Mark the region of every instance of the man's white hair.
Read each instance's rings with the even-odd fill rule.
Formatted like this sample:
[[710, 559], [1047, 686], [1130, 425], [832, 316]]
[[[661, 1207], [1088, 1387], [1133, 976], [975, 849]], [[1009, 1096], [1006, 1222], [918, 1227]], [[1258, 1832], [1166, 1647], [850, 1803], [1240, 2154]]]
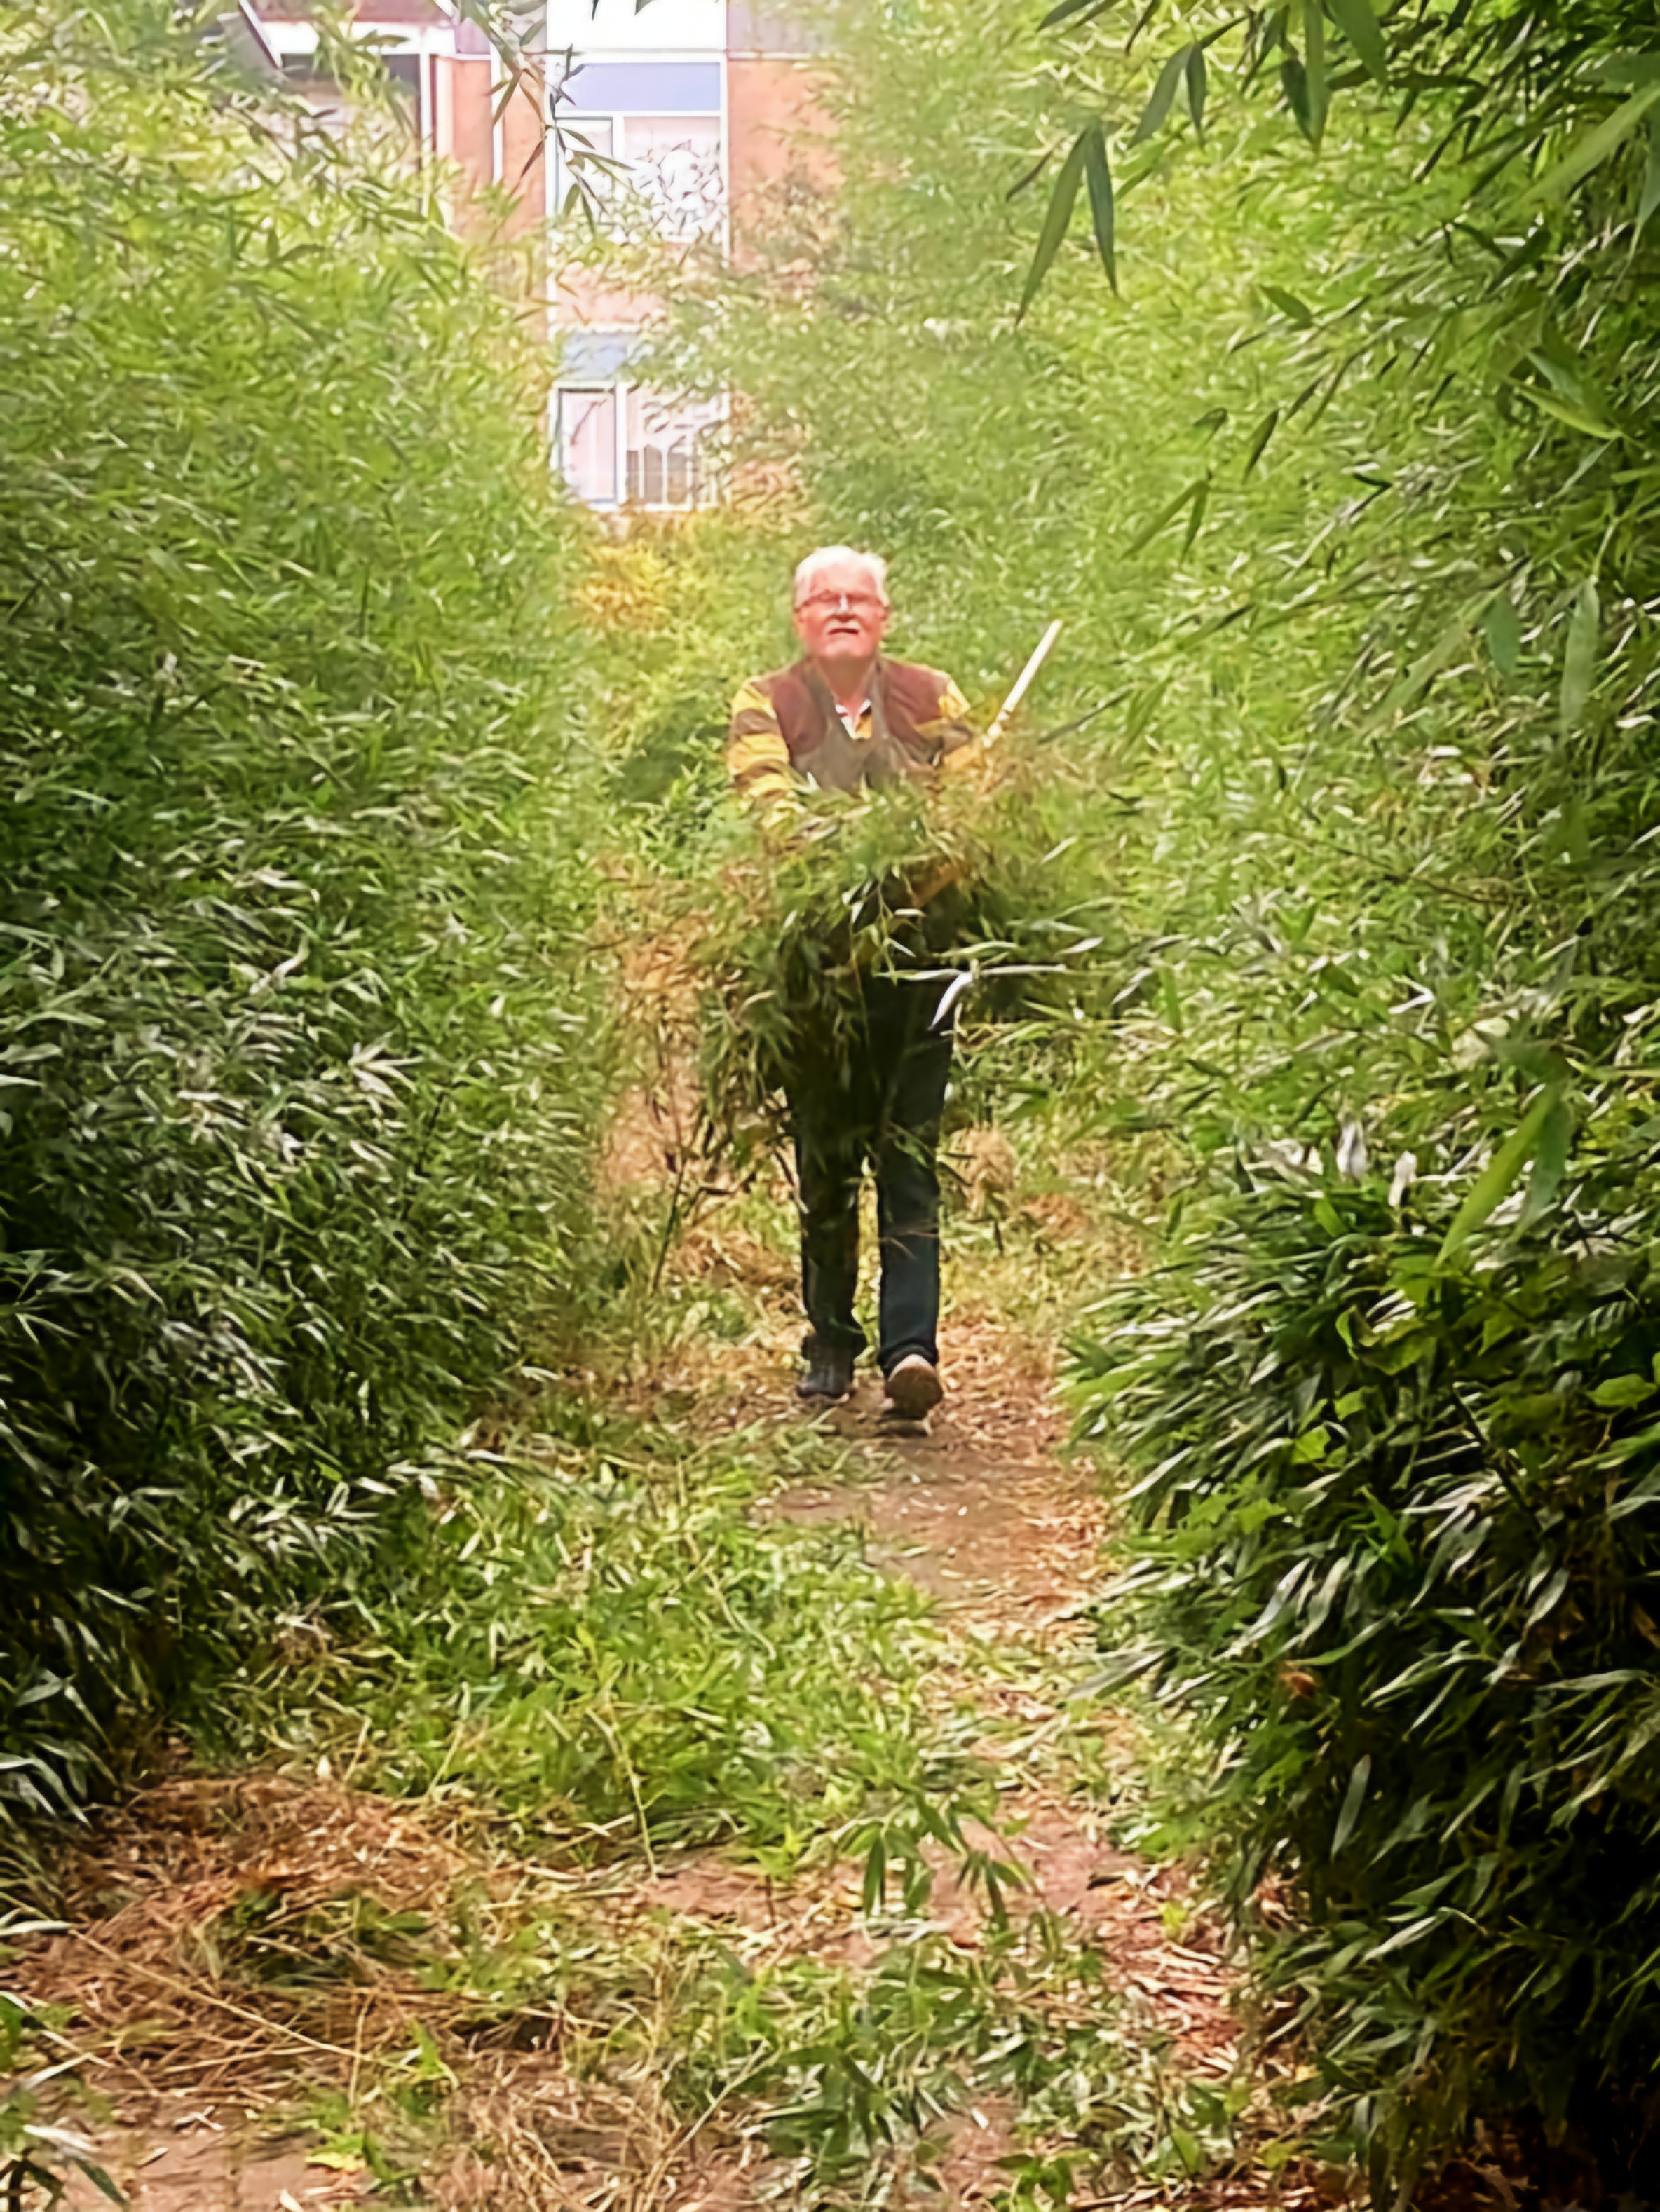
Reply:
[[887, 563], [880, 556], [845, 546], [830, 546], [813, 550], [796, 567], [794, 582], [794, 603], [799, 605], [810, 592], [818, 575], [829, 568], [855, 562], [869, 574], [878, 595], [887, 604]]

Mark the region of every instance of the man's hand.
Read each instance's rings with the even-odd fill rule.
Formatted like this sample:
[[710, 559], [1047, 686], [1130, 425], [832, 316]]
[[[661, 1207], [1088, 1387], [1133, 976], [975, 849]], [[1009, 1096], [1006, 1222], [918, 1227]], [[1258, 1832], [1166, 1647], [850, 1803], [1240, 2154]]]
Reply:
[[939, 862], [927, 871], [909, 887], [909, 896], [914, 907], [924, 908], [947, 889], [964, 880], [973, 872], [972, 864], [968, 860], [960, 859]]

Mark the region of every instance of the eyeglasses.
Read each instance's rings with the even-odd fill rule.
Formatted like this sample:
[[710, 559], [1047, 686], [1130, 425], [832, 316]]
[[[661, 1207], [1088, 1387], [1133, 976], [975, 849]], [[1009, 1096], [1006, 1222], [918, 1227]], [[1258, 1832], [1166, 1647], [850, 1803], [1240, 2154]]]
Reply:
[[885, 611], [886, 602], [873, 594], [842, 592], [821, 592], [810, 594], [796, 603], [798, 611], [811, 611], [816, 613], [834, 613], [847, 612], [864, 615], [877, 614]]

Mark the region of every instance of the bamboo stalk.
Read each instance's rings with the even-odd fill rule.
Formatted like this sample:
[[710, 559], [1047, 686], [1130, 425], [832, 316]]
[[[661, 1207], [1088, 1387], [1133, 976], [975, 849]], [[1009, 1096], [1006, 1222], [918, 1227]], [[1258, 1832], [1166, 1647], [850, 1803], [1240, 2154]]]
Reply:
[[1053, 646], [1063, 625], [1061, 618], [1056, 618], [1049, 624], [987, 732], [983, 740], [984, 747], [989, 750], [1001, 735], [1007, 722], [1022, 701]]

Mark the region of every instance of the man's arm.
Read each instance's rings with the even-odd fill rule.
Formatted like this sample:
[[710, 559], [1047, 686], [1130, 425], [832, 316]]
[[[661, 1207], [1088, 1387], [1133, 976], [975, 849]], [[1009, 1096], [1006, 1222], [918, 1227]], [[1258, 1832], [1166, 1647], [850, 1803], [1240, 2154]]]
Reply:
[[971, 724], [968, 705], [958, 686], [948, 675], [938, 675], [939, 696], [936, 716], [919, 732], [938, 744], [939, 766], [953, 775], [976, 764], [983, 751], [979, 735]]
[[765, 806], [795, 797], [797, 780], [772, 702], [758, 682], [751, 678], [739, 688], [733, 705], [726, 758], [737, 796], [746, 805]]
[[939, 766], [950, 776], [973, 775], [985, 768], [986, 752], [981, 735], [971, 725], [968, 704], [953, 680], [943, 675], [939, 680], [941, 685], [937, 722], [930, 727], [929, 734], [937, 735], [940, 746]]

